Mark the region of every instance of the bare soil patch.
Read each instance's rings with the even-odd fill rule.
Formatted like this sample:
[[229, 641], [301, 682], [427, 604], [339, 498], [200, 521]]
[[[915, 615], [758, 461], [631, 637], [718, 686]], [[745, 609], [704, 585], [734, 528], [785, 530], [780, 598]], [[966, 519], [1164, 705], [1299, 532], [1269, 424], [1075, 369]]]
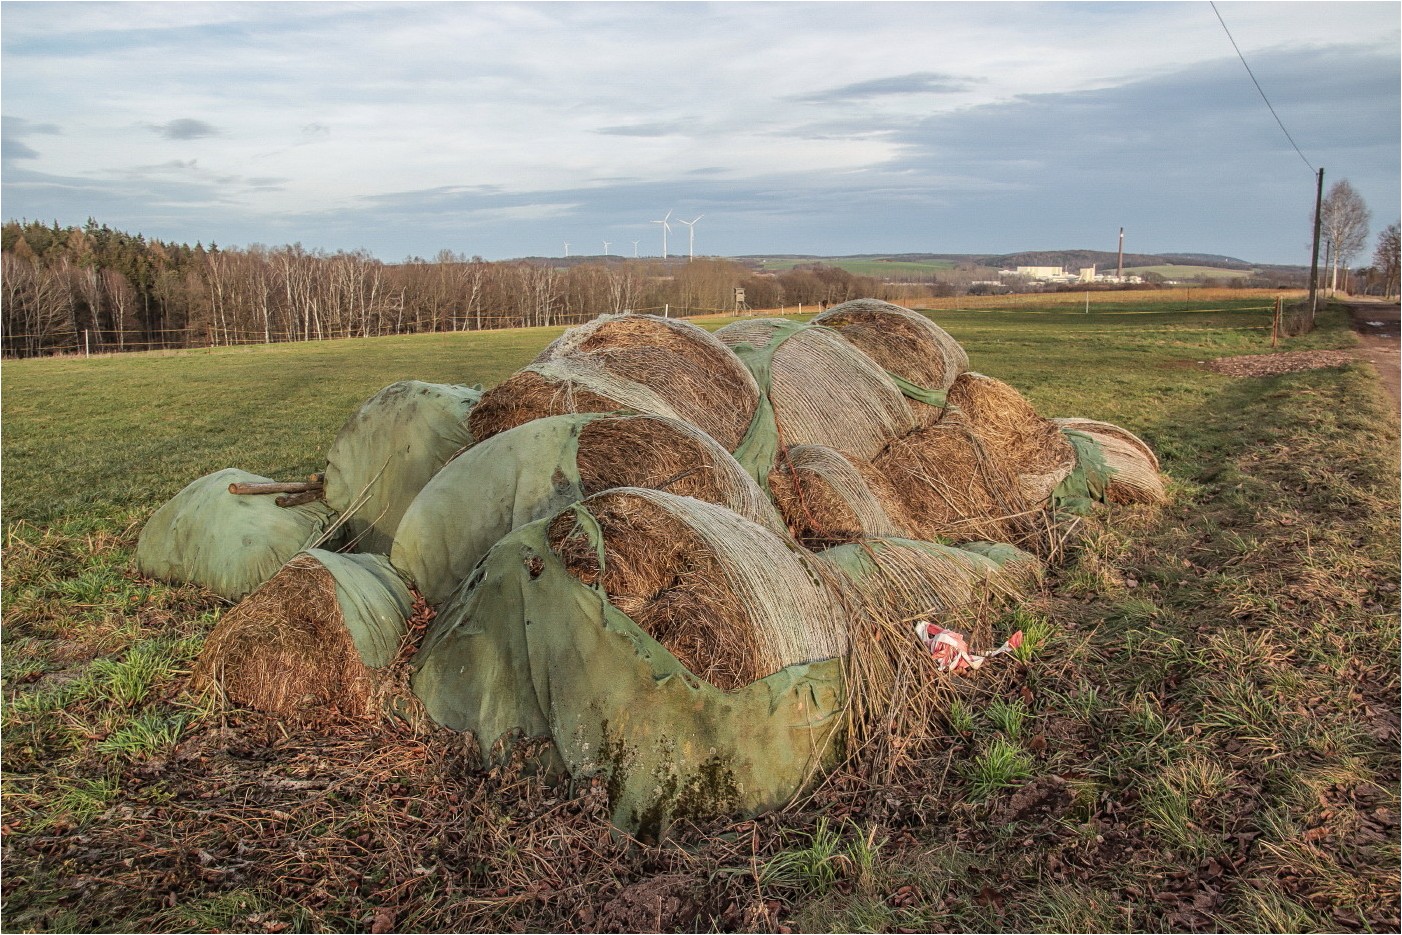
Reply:
[[1225, 357], [1209, 361], [1204, 365], [1210, 370], [1232, 376], [1268, 376], [1331, 367], [1342, 366], [1355, 361], [1358, 357], [1354, 352], [1335, 350], [1310, 350], [1305, 351]]

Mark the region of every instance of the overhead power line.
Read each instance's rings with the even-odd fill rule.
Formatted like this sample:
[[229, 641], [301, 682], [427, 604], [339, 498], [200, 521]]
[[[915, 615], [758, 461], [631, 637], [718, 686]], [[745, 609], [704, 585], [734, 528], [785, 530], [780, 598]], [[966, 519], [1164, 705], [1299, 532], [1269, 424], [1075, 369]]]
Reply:
[[1315, 167], [1310, 163], [1293, 139], [1273, 107], [1251, 69], [1240, 49], [1237, 45], [1213, 0], [1208, 0], [1223, 29], [1261, 97], [1284, 134], [1302, 160], [1313, 173], [1316, 171]]

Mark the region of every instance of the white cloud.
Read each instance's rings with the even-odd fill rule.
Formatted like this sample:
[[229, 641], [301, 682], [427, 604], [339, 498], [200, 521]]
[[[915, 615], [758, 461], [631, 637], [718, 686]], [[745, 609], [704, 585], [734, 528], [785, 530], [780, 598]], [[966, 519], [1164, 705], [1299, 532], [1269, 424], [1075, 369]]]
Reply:
[[[6, 117], [63, 127], [63, 133], [43, 135], [6, 121], [6, 154], [39, 175], [97, 186], [145, 167], [189, 162], [213, 179], [275, 179], [279, 188], [242, 183], [219, 195], [218, 203], [243, 225], [359, 210], [378, 196], [485, 185], [566, 206], [552, 192], [614, 188], [617, 178], [642, 179], [683, 196], [701, 178], [747, 191], [761, 178], [769, 188], [847, 182], [870, 170], [886, 173], [909, 153], [902, 130], [922, 121], [1039, 95], [1104, 90], [1236, 56], [1207, 4], [670, 3], [12, 4], [3, 5], [3, 107]], [[1289, 76], [1271, 73], [1276, 52], [1338, 44], [1397, 57], [1399, 14], [1395, 4], [1223, 3], [1218, 7], [1267, 88]], [[970, 190], [1014, 184], [976, 169], [940, 173]], [[55, 213], [30, 191], [12, 202], [31, 215]], [[192, 237], [210, 238], [197, 225], [219, 223], [219, 215], [191, 216]], [[910, 183], [939, 186], [927, 170]], [[530, 216], [502, 215], [502, 222], [528, 224]], [[1036, 158], [1008, 152], [1002, 161]]]

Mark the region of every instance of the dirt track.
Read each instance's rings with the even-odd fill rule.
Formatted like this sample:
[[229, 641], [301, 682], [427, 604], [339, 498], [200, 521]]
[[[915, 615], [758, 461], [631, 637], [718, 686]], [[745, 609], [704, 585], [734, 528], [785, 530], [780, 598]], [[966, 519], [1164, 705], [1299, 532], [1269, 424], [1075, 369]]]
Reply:
[[1354, 329], [1360, 335], [1362, 355], [1374, 364], [1385, 387], [1397, 403], [1402, 406], [1402, 397], [1399, 390], [1399, 375], [1402, 370], [1402, 358], [1399, 354], [1399, 305], [1395, 302], [1389, 303], [1374, 299], [1355, 299], [1347, 303]]

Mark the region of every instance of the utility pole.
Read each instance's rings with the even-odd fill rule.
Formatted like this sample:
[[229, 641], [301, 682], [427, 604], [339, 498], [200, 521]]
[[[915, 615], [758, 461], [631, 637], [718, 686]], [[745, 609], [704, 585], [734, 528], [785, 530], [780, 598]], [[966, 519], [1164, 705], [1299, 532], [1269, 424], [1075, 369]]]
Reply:
[[1308, 298], [1309, 306], [1309, 325], [1313, 329], [1317, 307], [1317, 286], [1319, 251], [1321, 235], [1322, 209], [1322, 197], [1324, 173], [1324, 168], [1320, 166], [1317, 176], [1317, 193], [1314, 219], [1313, 246]]

